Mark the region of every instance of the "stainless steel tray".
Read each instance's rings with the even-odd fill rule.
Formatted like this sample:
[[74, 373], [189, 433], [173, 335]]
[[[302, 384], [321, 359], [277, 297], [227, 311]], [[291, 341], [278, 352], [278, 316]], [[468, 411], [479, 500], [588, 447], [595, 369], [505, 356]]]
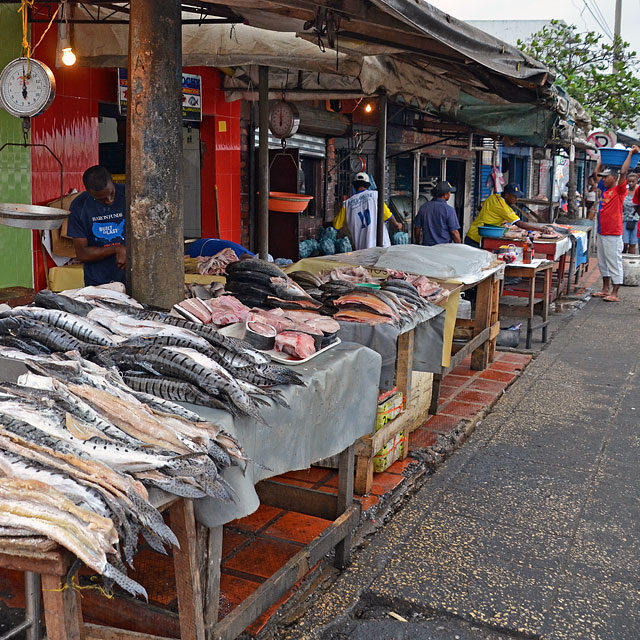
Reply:
[[32, 229], [48, 230], [60, 228], [70, 212], [63, 209], [34, 205], [20, 204], [0, 203], [0, 224], [19, 228]]

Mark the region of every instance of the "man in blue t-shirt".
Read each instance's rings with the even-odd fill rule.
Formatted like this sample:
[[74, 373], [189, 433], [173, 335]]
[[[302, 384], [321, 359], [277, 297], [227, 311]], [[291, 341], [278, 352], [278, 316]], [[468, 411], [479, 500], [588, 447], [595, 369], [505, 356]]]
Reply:
[[432, 190], [433, 199], [421, 206], [414, 221], [414, 227], [416, 231], [416, 242], [428, 246], [447, 243], [461, 243], [460, 226], [456, 212], [447, 202], [452, 192], [457, 190], [446, 181], [441, 181]]
[[125, 244], [125, 215], [126, 203], [124, 186], [114, 185], [110, 172], [102, 166], [94, 166], [84, 171], [83, 181], [86, 191], [78, 196], [71, 204], [67, 235], [73, 239], [74, 247], [78, 259], [84, 263], [84, 278], [85, 286], [105, 284], [114, 281], [125, 282], [126, 249]]

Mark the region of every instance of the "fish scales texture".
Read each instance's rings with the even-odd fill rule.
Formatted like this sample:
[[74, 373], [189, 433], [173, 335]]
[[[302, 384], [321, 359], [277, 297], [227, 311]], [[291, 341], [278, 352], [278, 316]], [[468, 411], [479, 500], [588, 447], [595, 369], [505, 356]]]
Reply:
[[65, 330], [53, 327], [46, 323], [34, 319], [23, 317], [9, 317], [0, 319], [0, 332], [10, 334], [20, 338], [31, 338], [36, 340], [52, 350], [60, 352], [73, 351], [77, 351], [83, 353], [89, 353], [95, 350], [95, 346], [77, 339]]
[[13, 317], [20, 316], [32, 318], [46, 323], [50, 325], [63, 330], [80, 340], [87, 342], [105, 346], [110, 346], [114, 344], [113, 337], [93, 322], [85, 318], [64, 311], [53, 309], [44, 309], [37, 307], [26, 307], [14, 307], [11, 312], [6, 312]]
[[56, 309], [68, 312], [80, 316], [86, 316], [88, 312], [92, 310], [95, 306], [88, 303], [79, 301], [63, 295], [55, 293], [46, 289], [40, 291], [35, 295], [34, 302], [38, 307]]
[[253, 259], [243, 260], [229, 264], [226, 268], [226, 273], [229, 274], [246, 271], [265, 273], [277, 277], [286, 277], [283, 271], [273, 264], [260, 259], [255, 258]]

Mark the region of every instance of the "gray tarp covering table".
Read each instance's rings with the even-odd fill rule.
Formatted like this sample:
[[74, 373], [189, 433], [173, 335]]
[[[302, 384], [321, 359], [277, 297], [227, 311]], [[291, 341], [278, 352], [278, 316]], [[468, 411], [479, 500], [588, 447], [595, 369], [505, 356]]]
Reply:
[[254, 487], [259, 481], [288, 471], [308, 468], [313, 462], [338, 454], [373, 429], [376, 415], [381, 356], [370, 349], [344, 342], [304, 364], [293, 367], [295, 371], [301, 373], [306, 385], [281, 387], [291, 409], [286, 409], [279, 406], [264, 407], [261, 412], [269, 426], [260, 425], [252, 418], [233, 418], [224, 411], [184, 404], [205, 418], [219, 424], [238, 439], [245, 451], [258, 464], [249, 464], [245, 475], [238, 466], [225, 470], [223, 476], [237, 492], [236, 503], [225, 503], [207, 498], [194, 501], [196, 519], [205, 526], [214, 527], [249, 514], [257, 509], [259, 502]]
[[338, 333], [341, 340], [353, 342], [369, 347], [381, 355], [382, 363], [379, 385], [380, 390], [384, 391], [392, 388], [394, 384], [398, 336], [411, 328], [415, 327], [414, 338], [413, 371], [430, 372], [440, 369], [442, 359], [445, 319], [444, 309], [430, 304], [428, 310], [423, 310], [412, 326], [406, 326], [402, 328], [389, 324], [380, 324], [372, 326], [364, 323], [346, 322], [340, 322], [340, 329]]

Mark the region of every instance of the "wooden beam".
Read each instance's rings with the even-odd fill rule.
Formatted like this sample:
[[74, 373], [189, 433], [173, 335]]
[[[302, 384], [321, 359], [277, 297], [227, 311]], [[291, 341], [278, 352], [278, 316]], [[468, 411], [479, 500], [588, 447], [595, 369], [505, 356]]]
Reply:
[[290, 510], [330, 520], [334, 520], [336, 516], [337, 502], [337, 496], [324, 492], [270, 480], [264, 480], [257, 484], [255, 488], [261, 503], [286, 510]]
[[166, 636], [158, 636], [145, 633], [141, 633], [92, 624], [84, 623], [84, 634], [85, 640], [167, 640]]
[[73, 589], [63, 588], [63, 583], [60, 576], [48, 574], [41, 574], [47, 640], [84, 640], [84, 633], [78, 593]]

